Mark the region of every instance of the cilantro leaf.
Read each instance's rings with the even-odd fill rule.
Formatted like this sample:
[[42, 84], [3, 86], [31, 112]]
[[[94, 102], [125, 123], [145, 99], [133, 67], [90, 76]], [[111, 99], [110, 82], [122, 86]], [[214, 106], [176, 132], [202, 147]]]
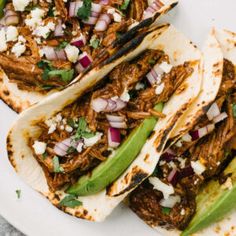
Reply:
[[83, 203], [75, 198], [77, 197], [73, 195], [69, 195], [65, 197], [60, 201], [59, 206], [62, 206], [69, 207], [73, 208], [77, 206], [81, 206], [82, 204]]
[[47, 72], [47, 74], [49, 78], [52, 77], [57, 77], [57, 76], [61, 78], [62, 81], [67, 82], [71, 81], [73, 79], [74, 73], [74, 69], [68, 70], [69, 69], [64, 69], [58, 70], [54, 69], [56, 70], [51, 70]]
[[156, 61], [153, 59], [149, 59], [148, 63], [151, 65], [155, 65]]
[[68, 118], [67, 121], [67, 123], [70, 127], [75, 128], [75, 120], [74, 122], [73, 118]]
[[78, 126], [75, 136], [75, 140], [78, 140], [84, 137], [85, 138], [90, 138], [94, 136], [95, 136], [95, 134], [91, 132], [87, 131], [87, 123], [84, 117], [81, 117], [78, 122]]
[[234, 102], [232, 106], [233, 111], [233, 115], [235, 119], [236, 117], [236, 104]]
[[69, 43], [66, 41], [64, 41], [60, 43], [56, 48], [57, 52], [58, 51], [65, 48]]
[[90, 44], [89, 45], [95, 49], [99, 47], [100, 43], [100, 40], [98, 38], [94, 37], [93, 36], [90, 40]]
[[68, 148], [66, 152], [68, 153], [66, 154], [70, 154], [75, 152], [77, 150], [75, 148], [71, 146], [71, 147]]
[[126, 10], [128, 8], [130, 1], [131, 0], [124, 0], [123, 4], [120, 6], [121, 11], [122, 10]]
[[162, 213], [168, 215], [170, 214], [171, 210], [171, 208], [166, 207], [162, 207]]
[[21, 195], [21, 191], [22, 190], [18, 189], [14, 192], [16, 192], [17, 198], [18, 199], [20, 199]]
[[64, 169], [60, 166], [59, 159], [57, 156], [54, 156], [53, 160], [54, 172], [56, 173], [60, 173], [64, 171]]
[[93, 0], [83, 0], [83, 4], [82, 7], [79, 8], [77, 14], [78, 17], [83, 20], [88, 20], [90, 15], [91, 15], [92, 1]]
[[49, 153], [45, 152], [42, 154], [43, 159], [45, 160], [47, 158], [48, 154]]

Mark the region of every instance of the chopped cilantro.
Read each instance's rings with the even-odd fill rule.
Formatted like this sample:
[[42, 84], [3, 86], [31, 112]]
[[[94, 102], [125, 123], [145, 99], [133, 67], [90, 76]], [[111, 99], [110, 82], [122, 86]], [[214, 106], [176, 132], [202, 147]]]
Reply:
[[59, 204], [59, 206], [63, 206], [73, 208], [77, 206], [81, 206], [82, 204], [82, 202], [76, 199], [76, 196], [72, 195], [68, 195], [62, 199]]
[[50, 90], [56, 87], [53, 85], [51, 85], [47, 84], [49, 85], [44, 85], [40, 86], [42, 87], [42, 89], [46, 90]]
[[60, 166], [59, 159], [57, 156], [54, 156], [53, 160], [54, 172], [56, 173], [60, 173], [64, 171], [64, 169]]
[[153, 59], [151, 59], [147, 62], [151, 65], [155, 65], [156, 61]]
[[234, 102], [232, 106], [233, 111], [233, 115], [235, 119], [236, 117], [236, 104]]
[[[47, 80], [52, 77], [60, 77], [62, 81], [66, 82], [70, 82], [73, 78], [74, 74], [74, 69], [56, 69], [52, 66], [50, 62], [46, 60], [42, 60], [38, 62], [37, 65], [39, 68], [43, 69], [43, 74], [42, 76], [43, 80]], [[45, 89], [48, 87], [44, 88]]]
[[68, 154], [74, 153], [76, 150], [75, 148], [71, 146], [71, 147], [68, 148], [67, 153]]
[[99, 47], [100, 43], [100, 40], [98, 38], [94, 37], [93, 36], [90, 40], [90, 44], [89, 45], [95, 49]]
[[49, 153], [45, 152], [42, 154], [43, 159], [45, 160], [47, 158], [48, 154]]
[[69, 43], [66, 41], [64, 41], [60, 43], [56, 48], [57, 52], [58, 51], [65, 48]]
[[47, 72], [47, 74], [49, 78], [52, 77], [60, 77], [62, 81], [67, 82], [71, 81], [73, 79], [74, 73], [74, 69], [69, 70], [67, 69], [63, 69], [59, 70], [55, 69], [56, 70], [51, 70]]
[[131, 0], [124, 0], [123, 4], [120, 6], [121, 11], [122, 10], [126, 10], [128, 8], [130, 1]]
[[52, 3], [49, 7], [49, 9], [47, 15], [50, 17], [54, 17], [54, 10], [53, 9], [54, 7]]
[[95, 135], [91, 132], [88, 132], [87, 129], [87, 124], [85, 118], [81, 117], [78, 122], [78, 126], [75, 136], [75, 140], [78, 140], [82, 138], [82, 137], [86, 138], [90, 138], [94, 136]]
[[82, 7], [79, 8], [77, 14], [78, 17], [83, 20], [88, 20], [90, 15], [91, 15], [92, 1], [93, 0], [83, 0], [83, 4]]
[[70, 127], [75, 128], [75, 120], [74, 122], [73, 118], [69, 118], [68, 120], [67, 118], [67, 123]]
[[18, 199], [20, 199], [21, 195], [21, 190], [18, 189], [15, 191]]
[[170, 214], [171, 210], [171, 208], [166, 207], [162, 207], [162, 213], [168, 215]]

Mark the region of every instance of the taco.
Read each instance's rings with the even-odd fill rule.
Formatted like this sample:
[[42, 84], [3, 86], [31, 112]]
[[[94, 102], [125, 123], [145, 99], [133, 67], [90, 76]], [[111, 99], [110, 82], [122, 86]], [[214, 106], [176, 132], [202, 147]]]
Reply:
[[199, 96], [192, 104], [189, 109], [182, 117], [182, 122], [175, 127], [155, 170], [151, 177], [145, 181], [131, 193], [129, 200], [129, 205], [134, 212], [149, 225], [158, 229], [165, 235], [169, 235], [170, 232], [159, 228], [158, 226], [172, 230], [170, 229], [184, 230], [183, 235], [191, 235], [197, 231], [220, 219], [236, 205], [232, 198], [235, 194], [235, 170], [231, 171], [235, 165], [235, 160], [229, 164], [235, 154], [235, 135], [236, 131], [235, 108], [235, 91], [236, 87], [235, 66], [236, 62], [235, 57], [235, 49], [236, 35], [226, 32], [213, 30], [204, 49], [204, 70], [202, 88]]
[[22, 113], [10, 132], [8, 138], [8, 149], [9, 159], [18, 174], [33, 188], [44, 195], [55, 205], [64, 211], [78, 217], [94, 221], [103, 221], [127, 194], [146, 178], [156, 166], [157, 159], [155, 155], [160, 155], [172, 129], [178, 123], [179, 119], [200, 92], [201, 82], [201, 54], [196, 47], [172, 26], [168, 25], [163, 25], [152, 31], [132, 40], [129, 45], [132, 50], [120, 57], [114, 56], [89, 72], [79, 81], [72, 84], [64, 90], [54, 94]]
[[149, 1], [131, 0], [119, 0], [113, 1], [105, 0], [97, 1], [87, 0], [65, 1], [61, 0], [49, 1], [36, 1], [28, 0], [24, 2], [14, 0], [10, 1], [1, 1], [0, 10], [0, 65], [1, 69], [0, 78], [0, 98], [16, 111], [20, 112], [57, 90], [61, 90], [76, 78], [79, 79], [85, 71], [98, 64], [117, 51], [138, 34], [154, 24], [157, 18], [162, 14], [173, 8], [177, 4], [177, 0]]

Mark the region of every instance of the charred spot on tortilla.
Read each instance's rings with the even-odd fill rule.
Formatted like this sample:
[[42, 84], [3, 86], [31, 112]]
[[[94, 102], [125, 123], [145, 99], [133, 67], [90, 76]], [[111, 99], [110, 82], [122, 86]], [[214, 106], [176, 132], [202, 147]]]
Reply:
[[150, 154], [146, 154], [144, 159], [145, 160], [143, 161], [148, 163], [150, 156]]
[[156, 131], [154, 129], [150, 134], [147, 140], [152, 139], [155, 134]]
[[10, 94], [11, 93], [7, 90], [3, 90], [3, 92], [5, 96], [9, 96]]
[[131, 190], [138, 185], [146, 178], [147, 178], [149, 174], [144, 171], [138, 166], [134, 166], [131, 171], [126, 177], [126, 179], [128, 186], [120, 192], [118, 194], [112, 195], [113, 189], [108, 187], [106, 190], [106, 194], [109, 196], [117, 197]]

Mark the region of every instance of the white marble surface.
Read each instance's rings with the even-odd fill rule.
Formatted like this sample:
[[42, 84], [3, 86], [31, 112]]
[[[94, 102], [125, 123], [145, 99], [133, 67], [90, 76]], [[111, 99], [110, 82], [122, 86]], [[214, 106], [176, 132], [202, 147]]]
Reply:
[[4, 218], [0, 216], [0, 236], [24, 236], [24, 235], [8, 223]]

